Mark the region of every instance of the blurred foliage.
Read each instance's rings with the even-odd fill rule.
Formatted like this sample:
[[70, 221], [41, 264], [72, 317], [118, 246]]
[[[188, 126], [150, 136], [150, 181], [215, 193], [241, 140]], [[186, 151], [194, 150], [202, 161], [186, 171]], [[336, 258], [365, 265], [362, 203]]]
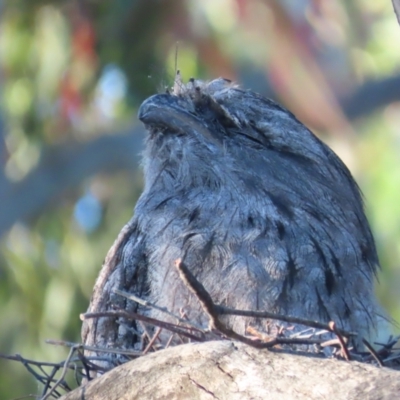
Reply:
[[[147, 96], [172, 84], [178, 48], [177, 64], [185, 79], [194, 76], [205, 79], [221, 76], [240, 80], [256, 91], [267, 90], [331, 144], [353, 171], [365, 195], [368, 215], [377, 240], [383, 271], [380, 275], [379, 297], [394, 318], [400, 322], [400, 172], [400, 104], [393, 103], [355, 122], [348, 122], [337, 99], [347, 96], [366, 81], [399, 73], [400, 53], [397, 44], [400, 30], [389, 1], [304, 0], [300, 2], [271, 0], [248, 2], [244, 0], [122, 0], [114, 1], [74, 0], [68, 1], [10, 0], [1, 2], [0, 39], [1, 124], [0, 129], [0, 160], [5, 164], [0, 179], [0, 194], [2, 181], [20, 183], [39, 163], [44, 150], [51, 145], [65, 146], [71, 142], [87, 142], [105, 134], [113, 135], [119, 127], [131, 124], [139, 104]], [[0, 246], [0, 311], [2, 318], [0, 337], [1, 353], [20, 353], [29, 358], [59, 362], [67, 354], [66, 350], [44, 344], [46, 338], [80, 341], [79, 313], [86, 310], [97, 273], [106, 253], [122, 226], [130, 217], [141, 188], [140, 171], [121, 171], [116, 173], [90, 175], [81, 186], [62, 193], [44, 205], [40, 213], [28, 221], [18, 222], [3, 236]], [[20, 364], [0, 360], [0, 398], [14, 398], [41, 390]]]

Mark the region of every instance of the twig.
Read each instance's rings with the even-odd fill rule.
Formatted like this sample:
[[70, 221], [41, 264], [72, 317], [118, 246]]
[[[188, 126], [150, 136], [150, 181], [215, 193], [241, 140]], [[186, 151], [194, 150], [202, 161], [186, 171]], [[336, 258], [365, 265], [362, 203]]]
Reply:
[[108, 353], [125, 355], [134, 356], [138, 357], [142, 355], [142, 352], [135, 351], [131, 350], [125, 350], [109, 348], [104, 348], [92, 346], [89, 346], [81, 344], [71, 342], [56, 340], [48, 339], [44, 342], [52, 345], [56, 345], [68, 347], [80, 346], [83, 350], [91, 351], [101, 353]]
[[[192, 274], [182, 261], [181, 259], [176, 260], [175, 265], [179, 273], [180, 277], [185, 284], [195, 295], [199, 301], [204, 311], [210, 319], [210, 323], [212, 328], [216, 329], [222, 333], [227, 337], [234, 339], [257, 348], [270, 348], [278, 344], [297, 344], [304, 343], [305, 339], [289, 338], [276, 338], [267, 342], [263, 342], [259, 340], [253, 340], [239, 334], [230, 328], [226, 327], [218, 318], [218, 311], [209, 294], [204, 287]], [[319, 343], [323, 341], [318, 341]]]
[[327, 340], [322, 343], [321, 342], [321, 347], [330, 347], [332, 346], [341, 347], [341, 346], [340, 342], [338, 338], [335, 338]]
[[102, 312], [81, 314], [81, 319], [88, 319], [104, 317], [111, 317], [109, 318], [122, 317], [131, 320], [137, 320], [141, 321], [160, 327], [164, 328], [170, 331], [187, 337], [193, 340], [198, 341], [204, 341], [204, 339], [197, 336], [191, 334], [182, 329], [186, 327], [181, 327], [171, 323], [165, 322], [152, 318], [145, 316], [132, 312], [127, 312], [123, 310], [114, 310], [112, 311], [108, 311]]
[[365, 345], [368, 350], [372, 356], [381, 368], [382, 367], [384, 366], [384, 362], [381, 359], [377, 353], [371, 345], [367, 340], [363, 338], [362, 340], [364, 345]]
[[[318, 339], [286, 338], [277, 337], [267, 342], [257, 340], [253, 340], [239, 334], [230, 328], [226, 327], [219, 319], [218, 316], [223, 314], [238, 315], [281, 320], [288, 322], [300, 324], [320, 329], [324, 329], [336, 333], [339, 339], [343, 341], [342, 334], [349, 335], [357, 335], [336, 328], [334, 323], [332, 326], [318, 322], [306, 320], [294, 317], [288, 317], [266, 312], [258, 312], [237, 310], [221, 306], [215, 305], [211, 297], [204, 287], [193, 275], [181, 259], [176, 259], [175, 264], [181, 279], [192, 293], [196, 296], [204, 311], [210, 319], [211, 327], [219, 331], [229, 338], [237, 340], [257, 348], [269, 348], [279, 344], [321, 344], [326, 340]], [[348, 350], [344, 345], [344, 354], [348, 356]]]
[[393, 347], [398, 343], [398, 342], [400, 338], [399, 336], [393, 338], [391, 335], [387, 343], [374, 342], [375, 345], [383, 347], [376, 353], [378, 354], [380, 358], [384, 357], [389, 354], [393, 351], [400, 350]]
[[342, 335], [337, 328], [335, 323], [334, 321], [330, 321], [328, 325], [329, 325], [331, 331], [335, 333], [339, 341], [342, 352], [343, 355], [346, 360], [347, 361], [349, 361], [351, 359], [349, 351], [347, 347], [347, 344], [344, 339]]
[[143, 354], [147, 354], [147, 353], [149, 350], [153, 345], [158, 338], [162, 330], [162, 328], [158, 327], [155, 333], [144, 350], [143, 349]]
[[[55, 380], [54, 377], [58, 371], [60, 369], [58, 368], [53, 368], [52, 372], [48, 377], [47, 382], [46, 382], [42, 391], [42, 397], [45, 396], [50, 387], [51, 383]], [[42, 367], [41, 370], [43, 371]]]
[[171, 334], [171, 335], [166, 344], [165, 343], [165, 348], [168, 348], [170, 345], [173, 339], [174, 334]]
[[[84, 370], [84, 375], [82, 371], [81, 370], [81, 375], [83, 375], [89, 379], [90, 375], [90, 372], [89, 363], [85, 357], [81, 352], [78, 352], [78, 357], [81, 363]], [[79, 382], [77, 374], [75, 374], [75, 378], [78, 385], [79, 387]]]
[[[219, 315], [231, 315], [244, 316], [258, 318], [263, 318], [277, 320], [307, 326], [318, 329], [329, 331], [331, 330], [328, 324], [316, 321], [308, 320], [296, 317], [262, 311], [241, 310], [230, 308], [224, 306], [218, 305], [214, 305], [215, 309]], [[349, 332], [342, 329], [337, 328], [338, 333], [344, 336], [357, 336], [357, 333], [353, 332]]]
[[183, 319], [169, 311], [167, 308], [158, 306], [157, 305], [146, 300], [140, 298], [132, 294], [118, 289], [114, 289], [113, 292], [119, 295], [135, 302], [144, 306], [152, 308], [162, 312], [176, 319], [177, 321], [196, 329], [196, 330], [205, 334], [206, 333], [203, 328], [199, 326], [190, 322], [190, 321]]
[[19, 354], [13, 355], [8, 355], [0, 354], [0, 358], [16, 361], [24, 363], [25, 362], [36, 366], [39, 367], [43, 366], [54, 367], [60, 366], [60, 363], [44, 362], [40, 362], [33, 360], [24, 358], [20, 355]]
[[[177, 267], [181, 277], [195, 295], [201, 300], [205, 300], [207, 302], [204, 306], [212, 308], [214, 314], [223, 315], [231, 315], [244, 316], [258, 318], [264, 318], [282, 321], [307, 326], [314, 328], [332, 331], [328, 324], [285, 315], [262, 311], [240, 310], [214, 304], [208, 293], [203, 286], [191, 273], [188, 268], [184, 265], [180, 259], [175, 261], [176, 268]], [[343, 336], [357, 336], [357, 333], [353, 332], [349, 332], [342, 329], [336, 328], [336, 332]]]
[[153, 343], [150, 345], [152, 346], [154, 351], [158, 350], [157, 349], [154, 345], [154, 341], [152, 341], [152, 339], [151, 335], [147, 329], [147, 328], [143, 322], [141, 321], [139, 321], [139, 323], [143, 330], [143, 333], [141, 338], [142, 342], [142, 351], [145, 341], [145, 337], [146, 337], [149, 343]]
[[80, 349], [82, 347], [79, 345], [71, 347], [71, 348], [68, 356], [64, 363], [64, 365], [60, 378], [56, 381], [54, 385], [47, 394], [42, 397], [41, 400], [45, 400], [49, 398], [55, 391], [58, 386], [62, 384], [66, 375], [70, 361], [75, 351]]
[[192, 293], [197, 297], [204, 311], [210, 319], [210, 327], [218, 330], [228, 337], [232, 338], [250, 345], [254, 347], [261, 347], [264, 343], [247, 338], [237, 333], [220, 322], [213, 302], [209, 294], [201, 283], [195, 278], [184, 264], [181, 259], [175, 260], [175, 265], [179, 273], [181, 279]]
[[400, 358], [400, 353], [396, 353], [398, 354], [393, 354], [383, 360], [386, 365], [390, 361], [399, 360]]
[[[0, 354], [0, 357], [6, 359], [22, 363], [27, 370], [33, 375], [36, 380], [44, 385], [41, 396], [44, 396], [49, 389], [51, 384], [58, 382], [54, 377], [59, 370], [65, 368], [66, 365], [64, 361], [57, 363], [45, 362], [41, 362], [24, 358], [20, 355], [6, 355]], [[68, 369], [73, 370], [77, 373], [78, 369], [76, 362], [81, 362], [84, 369], [87, 374], [89, 370], [98, 370], [105, 371], [105, 369], [101, 369], [98, 365], [91, 362], [90, 360], [96, 360], [104, 361], [109, 359], [98, 357], [85, 357], [78, 351], [78, 358], [71, 358], [67, 366]], [[60, 387], [67, 392], [71, 390], [69, 386], [65, 382], [61, 382]], [[71, 348], [74, 343], [67, 342], [54, 341], [57, 345], [62, 344], [68, 344]], [[44, 367], [52, 367], [51, 373], [49, 375], [44, 369]], [[57, 390], [53, 390], [53, 395], [62, 396]], [[32, 366], [38, 368], [42, 374], [42, 376], [34, 370]], [[78, 372], [83, 375], [83, 370]]]
[[[37, 380], [43, 384], [47, 383], [49, 380], [53, 381], [47, 373], [47, 372], [43, 370], [43, 367], [40, 363], [25, 359], [21, 356], [17, 354], [14, 359], [22, 363], [24, 366], [35, 378]], [[39, 375], [29, 364], [31, 363], [37, 367], [42, 372], [44, 376]], [[60, 364], [53, 364], [53, 368], [58, 370], [62, 367], [62, 363], [58, 363]], [[55, 391], [56, 394], [60, 396], [61, 395], [59, 392]]]

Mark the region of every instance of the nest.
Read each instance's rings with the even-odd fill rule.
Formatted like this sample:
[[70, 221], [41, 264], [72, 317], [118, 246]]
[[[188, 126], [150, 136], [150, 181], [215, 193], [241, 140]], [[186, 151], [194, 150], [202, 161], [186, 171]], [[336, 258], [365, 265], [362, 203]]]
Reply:
[[[205, 329], [187, 320], [184, 313], [178, 316], [163, 308], [125, 292], [114, 290], [115, 293], [147, 307], [156, 309], [176, 319], [176, 324], [121, 310], [81, 314], [82, 319], [109, 317], [114, 318], [119, 317], [137, 321], [143, 331], [140, 349], [130, 350], [93, 347], [82, 344], [56, 340], [47, 340], [48, 344], [68, 347], [70, 350], [67, 358], [57, 363], [38, 361], [27, 359], [18, 354], [14, 355], [0, 355], [0, 357], [21, 363], [43, 387], [39, 400], [57, 398], [74, 389], [66, 380], [73, 373], [77, 387], [83, 382], [108, 371], [112, 368], [106, 366], [110, 358], [98, 356], [99, 354], [115, 354], [124, 356], [118, 359], [128, 361], [182, 343], [216, 340], [235, 340], [260, 349], [287, 349], [292, 350], [312, 346], [314, 354], [326, 355], [348, 361], [352, 360], [396, 369], [400, 369], [400, 348], [396, 347], [400, 337], [390, 337], [386, 343], [370, 343], [362, 338], [366, 351], [357, 351], [350, 344], [356, 333], [339, 329], [333, 321], [327, 324], [268, 312], [237, 310], [214, 304], [210, 296], [203, 286], [192, 274], [181, 260], [176, 260], [176, 267], [182, 280], [198, 299], [209, 319], [209, 328]], [[279, 321], [282, 321], [282, 329], [278, 329], [275, 335], [267, 335], [249, 327], [245, 336], [241, 335], [224, 325], [220, 320], [221, 315], [234, 315]], [[300, 332], [291, 333], [290, 324], [308, 327]], [[96, 353], [97, 356], [88, 356], [84, 353]], [[162, 333], [164, 340], [159, 339]], [[327, 335], [332, 339], [326, 340]]]

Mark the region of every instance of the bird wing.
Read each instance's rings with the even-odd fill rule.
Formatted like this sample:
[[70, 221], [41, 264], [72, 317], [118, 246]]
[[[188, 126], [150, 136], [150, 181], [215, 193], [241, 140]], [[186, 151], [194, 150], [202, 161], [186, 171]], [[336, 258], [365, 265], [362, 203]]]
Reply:
[[[108, 253], [95, 285], [87, 313], [99, 313], [119, 309], [130, 312], [138, 312], [139, 305], [114, 293], [115, 288], [142, 297], [148, 289], [147, 278], [147, 266], [144, 248], [144, 236], [134, 219], [124, 226]], [[83, 343], [88, 346], [103, 348], [133, 349], [135, 344], [139, 342], [136, 321], [129, 321], [116, 317], [101, 317], [97, 318], [84, 319], [81, 334]], [[87, 352], [85, 356], [96, 355], [96, 352]]]

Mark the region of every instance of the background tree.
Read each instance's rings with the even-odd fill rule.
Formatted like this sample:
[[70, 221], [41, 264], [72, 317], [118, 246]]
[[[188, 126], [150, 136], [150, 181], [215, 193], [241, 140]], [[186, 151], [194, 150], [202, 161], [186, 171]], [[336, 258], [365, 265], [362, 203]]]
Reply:
[[[400, 320], [400, 269], [398, 264], [400, 249], [400, 163], [399, 159], [400, 85], [400, 53], [397, 45], [400, 31], [390, 2], [360, 0], [349, 2], [344, 0], [291, 2], [274, 0], [228, 0], [212, 1], [169, 0], [93, 1], [2, 0], [1, 4], [0, 37], [1, 92], [0, 159], [3, 167], [0, 171], [0, 278], [0, 348], [3, 353], [19, 352], [30, 358], [60, 360], [67, 351], [44, 344], [45, 337], [79, 341], [79, 313], [86, 310], [94, 281], [106, 252], [122, 226], [130, 217], [141, 187], [141, 175], [138, 165], [143, 130], [136, 119], [136, 109], [147, 96], [172, 84], [178, 41], [178, 66], [185, 80], [193, 76], [205, 79], [221, 76], [240, 81], [244, 86], [279, 100], [335, 149], [354, 173], [367, 199], [367, 212], [374, 231], [383, 268], [377, 290], [381, 301], [395, 319]], [[13, 398], [38, 390], [21, 365], [0, 360], [0, 398]]]

